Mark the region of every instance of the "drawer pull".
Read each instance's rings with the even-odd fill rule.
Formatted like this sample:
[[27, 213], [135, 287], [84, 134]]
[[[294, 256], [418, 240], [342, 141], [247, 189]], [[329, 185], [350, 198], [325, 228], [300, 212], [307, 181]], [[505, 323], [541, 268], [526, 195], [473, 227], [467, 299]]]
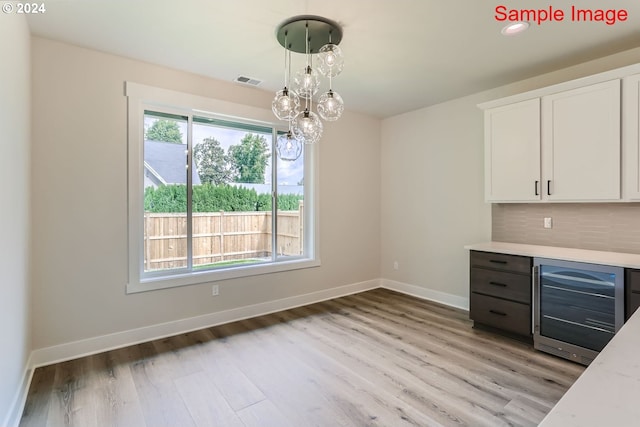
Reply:
[[507, 261], [501, 260], [490, 260], [491, 263], [502, 264], [507, 264]]
[[506, 313], [498, 311], [491, 309], [490, 308], [489, 312], [496, 315], [504, 316], [508, 315]]
[[640, 290], [631, 290], [631, 293], [634, 294], [640, 294]]
[[490, 281], [489, 284], [496, 286], [503, 287], [507, 287], [507, 285], [502, 283]]

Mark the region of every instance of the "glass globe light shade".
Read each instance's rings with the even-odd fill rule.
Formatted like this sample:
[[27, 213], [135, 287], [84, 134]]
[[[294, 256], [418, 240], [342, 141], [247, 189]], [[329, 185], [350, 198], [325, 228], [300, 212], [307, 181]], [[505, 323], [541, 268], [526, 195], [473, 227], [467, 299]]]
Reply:
[[283, 89], [277, 92], [272, 102], [272, 111], [277, 118], [281, 120], [289, 120], [294, 118], [299, 113], [299, 104], [300, 104], [298, 95], [294, 92], [287, 89], [285, 86]]
[[294, 80], [294, 88], [298, 95], [303, 98], [307, 99], [313, 97], [317, 92], [319, 88], [320, 84], [320, 80], [317, 71], [313, 69], [309, 66], [306, 67], [296, 73]]
[[341, 50], [336, 44], [327, 44], [322, 46], [318, 52], [319, 63], [318, 68], [321, 74], [327, 77], [334, 77], [338, 75], [342, 72], [344, 65], [344, 58]]
[[320, 140], [323, 130], [323, 126], [321, 121], [317, 114], [306, 109], [297, 115], [292, 122], [292, 130], [294, 135], [298, 140], [308, 144], [312, 144], [317, 142]]
[[278, 155], [281, 160], [286, 161], [294, 161], [298, 159], [302, 153], [303, 149], [303, 144], [298, 140], [294, 137], [290, 129], [287, 133], [278, 136], [276, 146]]
[[318, 113], [323, 120], [328, 121], [334, 121], [338, 120], [341, 116], [344, 110], [344, 103], [342, 98], [337, 92], [333, 92], [331, 89], [320, 97], [318, 101], [317, 108]]

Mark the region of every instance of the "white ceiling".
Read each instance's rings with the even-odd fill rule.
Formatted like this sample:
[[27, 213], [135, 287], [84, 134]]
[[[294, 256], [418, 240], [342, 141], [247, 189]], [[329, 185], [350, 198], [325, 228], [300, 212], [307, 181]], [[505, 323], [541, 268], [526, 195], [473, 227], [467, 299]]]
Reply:
[[[280, 90], [283, 83], [284, 54], [275, 37], [275, 29], [284, 19], [301, 14], [321, 15], [343, 25], [344, 36], [341, 47], [345, 54], [345, 70], [334, 81], [333, 88], [343, 96], [347, 109], [382, 117], [387, 117], [558, 69], [616, 52], [640, 46], [640, 0], [551, 0], [547, 2], [530, 0], [171, 0], [47, 0], [45, 13], [27, 17], [33, 34], [228, 81], [243, 75], [263, 80], [260, 88], [269, 91]], [[584, 9], [609, 8], [627, 9], [628, 21], [609, 25], [602, 23], [571, 22], [569, 16], [562, 22], [535, 24], [526, 32], [515, 37], [501, 36], [500, 30], [504, 24], [494, 20], [494, 8], [501, 3], [511, 8], [543, 8], [551, 6], [569, 13], [572, 4]], [[302, 67], [302, 58], [294, 58], [294, 67]]]

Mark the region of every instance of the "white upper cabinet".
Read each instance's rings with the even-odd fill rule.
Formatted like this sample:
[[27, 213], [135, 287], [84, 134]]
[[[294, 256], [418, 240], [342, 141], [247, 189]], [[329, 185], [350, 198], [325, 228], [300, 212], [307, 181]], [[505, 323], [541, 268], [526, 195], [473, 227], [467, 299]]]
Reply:
[[[481, 105], [485, 110], [485, 200], [489, 202], [582, 202], [619, 201], [621, 197], [621, 100], [620, 78], [578, 86], [553, 87], [546, 91], [540, 90], [529, 97], [518, 96], [513, 102], [499, 101]], [[635, 138], [635, 160], [636, 174], [628, 180], [635, 182], [635, 195], [640, 198], [640, 179], [637, 172], [640, 161], [638, 157], [638, 117], [640, 80], [640, 74], [635, 81], [635, 111], [636, 129]]]
[[640, 200], [640, 91], [640, 74], [627, 77], [623, 80], [623, 125], [624, 129], [623, 140], [624, 193], [626, 198], [630, 200]]
[[620, 80], [613, 80], [542, 97], [542, 156], [544, 197], [551, 201], [594, 201], [619, 200], [621, 195], [620, 116]]
[[485, 200], [493, 202], [500, 202], [535, 201], [540, 199], [540, 102], [538, 98], [491, 109], [485, 111]]

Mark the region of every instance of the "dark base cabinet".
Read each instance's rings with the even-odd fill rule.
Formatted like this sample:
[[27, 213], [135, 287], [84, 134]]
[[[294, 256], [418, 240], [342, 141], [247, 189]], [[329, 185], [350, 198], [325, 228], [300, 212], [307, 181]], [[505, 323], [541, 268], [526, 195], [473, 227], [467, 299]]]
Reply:
[[630, 269], [626, 269], [625, 276], [625, 321], [629, 319], [640, 305], [640, 270]]
[[531, 281], [532, 257], [510, 255], [486, 252], [470, 251], [470, 317], [474, 322], [474, 327], [485, 327], [496, 332], [502, 332], [506, 335], [531, 341], [531, 321], [532, 317], [531, 308]]

